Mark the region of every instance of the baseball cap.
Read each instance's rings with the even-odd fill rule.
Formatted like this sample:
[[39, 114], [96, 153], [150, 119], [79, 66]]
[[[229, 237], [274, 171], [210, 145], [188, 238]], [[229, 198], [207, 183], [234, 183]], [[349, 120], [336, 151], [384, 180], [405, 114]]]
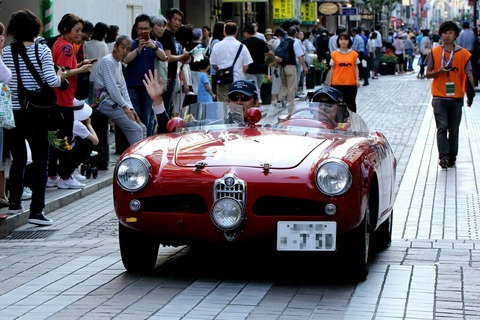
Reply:
[[78, 100], [74, 98], [74, 107], [73, 105], [74, 111], [74, 120], [83, 121], [90, 117], [92, 113], [92, 108], [82, 100]]
[[229, 90], [228, 95], [229, 95], [234, 92], [239, 92], [249, 96], [252, 96], [256, 98], [258, 97], [258, 92], [257, 92], [255, 84], [251, 81], [247, 80], [237, 80], [232, 83]]
[[344, 101], [342, 94], [337, 89], [330, 87], [325, 86], [315, 91], [312, 97], [312, 101], [315, 102], [322, 102], [326, 103], [335, 104], [343, 103]]

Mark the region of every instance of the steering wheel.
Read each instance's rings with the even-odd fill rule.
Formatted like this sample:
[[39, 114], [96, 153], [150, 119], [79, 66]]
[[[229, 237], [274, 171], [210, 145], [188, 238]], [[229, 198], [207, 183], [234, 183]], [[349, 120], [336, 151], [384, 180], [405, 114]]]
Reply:
[[[318, 128], [329, 129], [334, 129], [336, 121], [328, 113], [318, 108], [308, 107], [306, 108], [302, 108], [297, 110], [292, 113], [284, 120], [279, 123], [280, 124], [295, 126], [301, 126]], [[325, 118], [325, 120], [316, 119], [300, 118], [294, 118], [294, 115], [306, 111], [312, 113], [317, 113]]]

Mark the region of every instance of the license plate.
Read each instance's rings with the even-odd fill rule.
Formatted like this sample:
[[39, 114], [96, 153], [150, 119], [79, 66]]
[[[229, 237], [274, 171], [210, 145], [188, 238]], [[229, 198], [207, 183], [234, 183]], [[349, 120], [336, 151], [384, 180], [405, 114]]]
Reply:
[[336, 251], [336, 222], [316, 222], [294, 221], [279, 221], [277, 224], [277, 251]]

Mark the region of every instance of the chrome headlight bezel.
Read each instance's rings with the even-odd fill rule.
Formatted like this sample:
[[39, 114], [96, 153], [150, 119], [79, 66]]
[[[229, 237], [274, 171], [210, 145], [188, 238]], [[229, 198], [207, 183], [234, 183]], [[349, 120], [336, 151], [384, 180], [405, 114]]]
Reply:
[[142, 156], [133, 154], [125, 157], [117, 164], [115, 172], [115, 178], [119, 186], [124, 190], [130, 192], [136, 192], [140, 190], [145, 187], [148, 182], [150, 174], [151, 166], [147, 159]]
[[[230, 197], [225, 197], [218, 200], [213, 204], [210, 215], [213, 223], [219, 230], [226, 231], [230, 231], [235, 229], [239, 227], [243, 221], [245, 216], [242, 204], [234, 198]], [[226, 223], [225, 219], [230, 219], [232, 222]], [[224, 222], [221, 221], [224, 220]]]
[[344, 162], [338, 159], [328, 159], [318, 165], [315, 174], [315, 182], [319, 190], [323, 193], [329, 196], [338, 196], [346, 193], [349, 189], [352, 183], [352, 175], [349, 166]]

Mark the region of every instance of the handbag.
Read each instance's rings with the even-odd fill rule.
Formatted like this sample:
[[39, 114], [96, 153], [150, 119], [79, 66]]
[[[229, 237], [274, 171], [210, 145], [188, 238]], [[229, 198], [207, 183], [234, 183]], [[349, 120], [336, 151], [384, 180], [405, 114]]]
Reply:
[[0, 83], [0, 128], [3, 128], [9, 130], [15, 127], [15, 122], [12, 107], [11, 93], [9, 88], [5, 83]]
[[234, 79], [234, 69], [233, 69], [236, 62], [242, 49], [243, 45], [241, 44], [238, 50], [235, 58], [231, 67], [220, 69], [216, 71], [216, 76], [217, 84], [221, 85], [233, 83]]
[[[17, 41], [11, 44], [12, 53], [18, 80], [18, 101], [24, 110], [32, 109], [28, 107], [33, 107], [33, 109], [50, 109], [56, 106], [57, 102], [55, 91], [43, 81], [27, 55], [26, 50], [22, 43]], [[27, 68], [36, 81], [40, 88], [33, 90], [26, 89], [23, 84], [19, 69], [19, 64], [18, 53], [21, 56]], [[38, 43], [35, 42], [35, 53], [40, 69], [42, 67], [38, 54]]]
[[158, 78], [159, 80], [162, 79], [165, 87], [167, 86], [168, 69], [168, 65], [166, 61], [163, 61], [157, 58], [155, 60], [155, 68], [157, 71]]

